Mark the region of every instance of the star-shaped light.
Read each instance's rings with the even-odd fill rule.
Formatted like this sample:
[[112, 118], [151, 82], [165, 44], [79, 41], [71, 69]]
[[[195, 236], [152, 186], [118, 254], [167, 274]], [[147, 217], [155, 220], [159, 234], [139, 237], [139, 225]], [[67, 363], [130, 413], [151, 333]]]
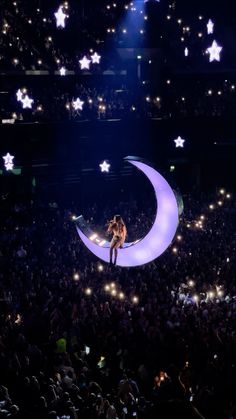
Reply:
[[100, 64], [101, 56], [99, 55], [95, 52], [92, 56], [91, 54], [92, 64]]
[[209, 34], [213, 34], [214, 30], [214, 24], [212, 20], [210, 18], [207, 24], [207, 33]]
[[210, 55], [209, 60], [211, 62], [215, 60], [216, 61], [220, 61], [220, 52], [222, 51], [222, 47], [218, 45], [216, 41], [214, 40], [211, 47], [208, 48], [207, 51]]
[[185, 57], [187, 57], [189, 55], [189, 51], [187, 47], [185, 47], [184, 52]]
[[65, 76], [66, 74], [66, 68], [65, 67], [61, 67], [59, 70], [61, 76]]
[[77, 97], [76, 101], [74, 101], [73, 100], [72, 105], [75, 110], [83, 110], [83, 106], [84, 102], [82, 101], [78, 98]]
[[14, 166], [13, 160], [14, 158], [14, 156], [13, 156], [8, 153], [4, 156], [3, 157], [4, 161], [4, 165], [7, 171], [12, 170], [13, 170]]
[[90, 60], [85, 56], [80, 60], [79, 61], [81, 69], [89, 69], [90, 67], [91, 60]]
[[31, 109], [32, 107], [32, 103], [35, 101], [32, 99], [30, 99], [28, 95], [25, 95], [24, 99], [21, 100], [23, 107], [23, 109], [29, 108]]
[[179, 135], [178, 138], [174, 140], [176, 148], [180, 147], [182, 148], [184, 147], [184, 143], [185, 141], [186, 140], [182, 139]]
[[103, 163], [102, 163], [99, 165], [101, 170], [101, 172], [106, 172], [108, 173], [110, 168], [110, 164], [108, 164], [104, 159]]
[[23, 95], [22, 91], [20, 90], [22, 89], [18, 89], [16, 93], [17, 99], [17, 101], [22, 101]]
[[63, 12], [62, 7], [61, 5], [56, 13], [54, 13], [54, 14], [56, 18], [56, 26], [59, 27], [65, 28], [65, 18], [68, 16]]

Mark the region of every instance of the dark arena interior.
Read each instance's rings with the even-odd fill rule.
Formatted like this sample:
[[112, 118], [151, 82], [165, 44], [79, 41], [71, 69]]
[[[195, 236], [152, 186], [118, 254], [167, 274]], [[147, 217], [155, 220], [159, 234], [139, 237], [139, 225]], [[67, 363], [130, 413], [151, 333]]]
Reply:
[[[236, 177], [234, 171], [236, 167], [236, 6], [234, 1], [216, 2], [208, 0], [72, 0], [0, 0], [0, 344], [0, 418], [27, 419], [236, 419]], [[161, 210], [165, 221], [170, 206], [159, 203], [166, 190], [157, 191], [155, 181], [125, 160], [125, 156], [137, 156], [161, 174], [168, 184], [177, 210], [178, 226], [161, 255], [155, 256], [156, 244], [161, 241], [159, 232], [167, 230], [173, 219], [160, 223], [154, 238], [150, 236]], [[125, 243], [113, 250], [118, 253], [117, 264], [97, 257], [81, 239], [74, 222], [82, 214], [89, 241], [101, 249], [106, 240], [108, 253], [124, 237]], [[143, 252], [151, 257], [142, 264], [119, 266], [119, 256], [126, 254], [126, 242], [135, 242], [128, 250], [129, 256], [141, 243], [146, 243]]]

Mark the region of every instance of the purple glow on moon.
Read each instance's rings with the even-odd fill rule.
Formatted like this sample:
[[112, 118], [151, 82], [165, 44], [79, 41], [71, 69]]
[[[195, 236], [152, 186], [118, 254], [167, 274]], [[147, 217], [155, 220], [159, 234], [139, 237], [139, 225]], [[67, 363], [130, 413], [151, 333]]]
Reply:
[[[133, 243], [126, 243], [124, 248], [118, 250], [117, 266], [132, 267], [147, 264], [160, 256], [170, 245], [175, 235], [178, 225], [178, 206], [175, 195], [167, 181], [163, 177], [161, 174], [147, 164], [143, 162], [135, 160], [135, 158], [128, 158], [125, 160], [137, 167], [141, 171], [145, 174], [153, 186], [157, 202], [157, 213], [152, 227], [145, 237], [140, 240]], [[105, 239], [103, 245], [96, 244], [96, 242], [89, 239], [81, 230], [77, 224], [76, 227], [80, 238], [88, 249], [99, 258], [108, 263], [109, 261], [109, 243]]]

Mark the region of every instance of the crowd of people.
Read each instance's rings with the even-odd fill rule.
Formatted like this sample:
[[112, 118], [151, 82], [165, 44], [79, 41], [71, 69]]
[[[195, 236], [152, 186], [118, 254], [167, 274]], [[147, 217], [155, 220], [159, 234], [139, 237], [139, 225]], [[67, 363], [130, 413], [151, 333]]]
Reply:
[[[134, 268], [124, 268], [108, 265], [95, 258], [81, 242], [76, 232], [73, 216], [80, 214], [81, 202], [67, 204], [62, 199], [50, 202], [36, 194], [35, 187], [32, 199], [19, 202], [13, 196], [3, 195], [0, 202], [1, 261], [0, 282], [0, 418], [31, 419], [176, 419], [236, 419], [235, 387], [236, 383], [236, 350], [235, 219], [236, 205], [234, 196], [221, 189], [211, 194], [186, 196], [176, 237], [167, 251], [158, 259], [147, 265]], [[60, 4], [55, 0], [1, 0], [0, 70], [1, 74], [0, 119], [2, 123], [75, 121], [132, 118], [160, 118], [210, 116], [217, 117], [235, 116], [235, 82], [222, 74], [205, 78], [202, 73], [234, 68], [235, 29], [226, 8], [221, 12], [228, 16], [222, 24], [219, 10], [215, 9], [216, 21], [209, 10], [203, 15], [180, 7], [176, 1], [119, 2], [71, 0]], [[136, 201], [123, 195], [120, 203], [87, 203], [84, 214], [91, 228], [107, 238], [107, 222], [120, 213], [127, 227], [127, 241], [141, 239], [151, 228], [155, 212], [155, 203], [140, 189]], [[155, 48], [154, 59], [138, 56], [132, 60], [123, 58], [125, 48]], [[210, 64], [206, 50], [216, 37], [222, 48], [222, 60]], [[86, 73], [78, 63], [84, 57], [89, 57], [96, 51], [102, 59]], [[55, 13], [59, 10], [65, 14], [65, 28], [57, 26]], [[214, 34], [207, 33], [208, 18], [214, 19]], [[28, 95], [28, 105], [23, 105]]]
[[[230, 112], [234, 117], [235, 107], [235, 88], [224, 82], [226, 72], [229, 74], [235, 66], [234, 59], [235, 33], [228, 11], [223, 11], [227, 16], [222, 24], [218, 8], [214, 11], [216, 18], [210, 14], [210, 8], [198, 6], [203, 11], [194, 13], [174, 1], [167, 3], [153, 1], [132, 3], [99, 1], [92, 5], [88, 2], [66, 1], [62, 3], [33, 0], [31, 2], [20, 0], [11, 2], [3, 0], [0, 16], [1, 27], [0, 48], [0, 68], [2, 89], [0, 93], [0, 121], [37, 122], [71, 120], [125, 118], [158, 118], [203, 116], [227, 116]], [[206, 52], [215, 38], [222, 47], [222, 60], [209, 63], [209, 57]], [[22, 102], [16, 101], [16, 93], [21, 88], [25, 89], [27, 95], [33, 100], [32, 108], [23, 108]], [[212, 72], [212, 80], [216, 77], [219, 70], [223, 73], [215, 88], [207, 85], [203, 75]], [[67, 16], [65, 20], [65, 27], [57, 27], [55, 14], [60, 7]], [[81, 69], [80, 61], [84, 57], [90, 60], [90, 69]], [[82, 109], [75, 109], [72, 104], [79, 97], [83, 104]], [[207, 32], [207, 24], [210, 17], [214, 26], [213, 34]], [[95, 51], [100, 57], [100, 61], [93, 64], [90, 57]], [[195, 74], [199, 73], [202, 75], [199, 81]]]
[[[235, 320], [236, 316], [235, 257], [235, 198], [223, 191], [214, 195], [184, 197], [185, 207], [174, 242], [161, 258], [148, 265], [130, 269], [109, 266], [95, 258], [80, 241], [71, 217], [79, 212], [77, 202], [65, 207], [62, 203], [34, 201], [12, 205], [7, 197], [1, 202], [1, 245], [0, 302], [1, 306], [0, 329], [0, 418], [65, 418], [104, 418], [108, 419], [125, 418], [177, 418], [236, 419], [235, 390]], [[150, 228], [156, 208], [149, 209], [141, 200], [123, 200], [119, 205], [111, 203], [104, 209], [101, 204], [90, 204], [84, 214], [93, 229], [99, 228], [105, 236], [107, 219], [120, 212], [127, 226], [128, 240], [141, 238]]]
[[[236, 94], [234, 81], [226, 80], [220, 80], [208, 82], [200, 79], [196, 82], [192, 80], [187, 81], [178, 78], [162, 80], [166, 86], [165, 90], [161, 88], [151, 89], [150, 83], [138, 84], [134, 90], [125, 80], [112, 81], [99, 85], [95, 82], [86, 84], [77, 82], [73, 79], [65, 83], [49, 79], [46, 83], [32, 81], [28, 83], [26, 88], [21, 79], [13, 85], [10, 93], [1, 92], [2, 102], [0, 106], [0, 121], [12, 119], [17, 123], [26, 122], [98, 120], [116, 119], [165, 118], [177, 118], [205, 116], [216, 117], [226, 117], [235, 115]], [[33, 101], [31, 107], [24, 109], [22, 103], [17, 101], [16, 92], [21, 88]], [[76, 109], [74, 104], [78, 98], [82, 103], [80, 108]]]
[[[11, 96], [5, 98], [5, 103], [3, 103], [0, 112], [0, 120], [12, 118], [17, 122], [41, 121], [82, 120], [89, 120], [134, 117], [149, 117], [160, 114], [161, 105], [160, 100], [143, 96], [146, 89], [141, 88], [134, 91], [122, 83], [119, 88], [106, 85], [101, 87], [95, 86], [87, 86], [77, 83], [73, 83], [67, 90], [55, 82], [51, 85], [41, 89], [39, 86], [34, 85], [33, 89], [28, 89], [28, 94], [34, 101], [32, 108], [24, 109], [21, 102], [16, 102], [16, 93], [14, 90]], [[78, 97], [82, 104], [78, 110], [74, 105]]]
[[[224, 46], [224, 66], [235, 66], [234, 60], [235, 30], [228, 11], [224, 10], [224, 20], [215, 5], [213, 11], [208, 6], [193, 5], [183, 8], [177, 1], [161, 2], [151, 1], [134, 3], [123, 1], [116, 2], [98, 1], [94, 4], [90, 2], [78, 2], [74, 0], [61, 2], [55, 1], [49, 3], [44, 1], [32, 0], [30, 3], [24, 0], [11, 1], [2, 0], [1, 16], [0, 59], [0, 71], [5, 72], [19, 72], [31, 70], [46, 70], [50, 72], [56, 71], [63, 66], [76, 73], [80, 73], [79, 61], [84, 55], [88, 55], [91, 48], [102, 55], [101, 70], [116, 66], [117, 62], [112, 55], [117, 47], [127, 48], [136, 47], [161, 48], [164, 55], [170, 66], [199, 69], [205, 67], [209, 60], [204, 52], [211, 44], [215, 36]], [[65, 27], [57, 26], [55, 14], [60, 8], [65, 15]], [[207, 23], [209, 18], [213, 19], [215, 27], [212, 35], [207, 33]], [[184, 51], [186, 46], [190, 52], [186, 60]]]

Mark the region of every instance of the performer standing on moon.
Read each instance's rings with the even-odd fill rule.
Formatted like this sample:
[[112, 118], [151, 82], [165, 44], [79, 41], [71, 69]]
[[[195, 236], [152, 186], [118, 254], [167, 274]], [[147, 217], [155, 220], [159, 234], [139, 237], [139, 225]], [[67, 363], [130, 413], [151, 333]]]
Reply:
[[127, 232], [127, 230], [124, 222], [121, 216], [119, 215], [115, 215], [113, 219], [109, 223], [108, 229], [107, 232], [113, 234], [113, 236], [110, 245], [110, 264], [112, 264], [113, 254], [113, 249], [114, 251], [114, 256], [115, 254], [114, 260], [114, 264], [115, 266], [117, 261], [118, 249], [122, 248], [126, 238]]

